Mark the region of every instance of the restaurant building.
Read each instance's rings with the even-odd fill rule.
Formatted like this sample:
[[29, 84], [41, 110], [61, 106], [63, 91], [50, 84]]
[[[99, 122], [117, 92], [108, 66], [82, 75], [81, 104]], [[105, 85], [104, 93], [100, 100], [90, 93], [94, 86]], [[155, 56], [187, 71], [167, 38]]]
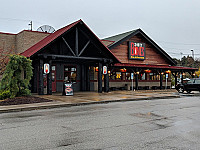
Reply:
[[[197, 68], [176, 67], [176, 62], [150, 38], [140, 29], [135, 30], [114, 36], [101, 40], [96, 36], [82, 20], [79, 20], [50, 34], [38, 33], [43, 35], [39, 41], [35, 42], [28, 48], [19, 53], [29, 58], [32, 60], [33, 68], [33, 77], [31, 83], [31, 89], [33, 93], [44, 94], [52, 94], [52, 92], [63, 92], [63, 83], [68, 82], [73, 83], [73, 87], [74, 91], [97, 91], [101, 93], [102, 91], [107, 92], [111, 90], [152, 89], [156, 89], [171, 88], [171, 73], [176, 79], [179, 77], [183, 78], [184, 72], [188, 72], [192, 76], [196, 69]], [[48, 74], [43, 73], [45, 69], [44, 64], [48, 64], [49, 68]], [[8, 35], [13, 37], [15, 35]]]
[[134, 89], [138, 90], [139, 89], [158, 89], [171, 88], [171, 75], [173, 75], [175, 79], [175, 85], [177, 85], [177, 78], [182, 78], [182, 82], [184, 77], [183, 75], [187, 72], [193, 77], [195, 70], [199, 70], [195, 68], [182, 67], [176, 66], [176, 62], [161, 48], [148, 36], [140, 29], [135, 30], [113, 36], [103, 39], [102, 41], [111, 51], [118, 59], [121, 63], [117, 63], [111, 68], [110, 79], [110, 87], [117, 88], [121, 88], [126, 87], [126, 89], [130, 90], [132, 86], [131, 85], [131, 73], [134, 73]]

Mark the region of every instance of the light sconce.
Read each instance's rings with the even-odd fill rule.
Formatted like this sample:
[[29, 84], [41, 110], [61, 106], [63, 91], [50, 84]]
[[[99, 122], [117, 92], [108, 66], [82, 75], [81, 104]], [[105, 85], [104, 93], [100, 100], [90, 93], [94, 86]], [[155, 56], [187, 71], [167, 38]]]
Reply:
[[166, 73], [171, 73], [171, 71], [169, 70], [167, 70]]
[[120, 69], [121, 72], [126, 72], [126, 68], [122, 68], [124, 69]]
[[96, 66], [95, 71], [98, 72], [98, 67], [97, 68]]

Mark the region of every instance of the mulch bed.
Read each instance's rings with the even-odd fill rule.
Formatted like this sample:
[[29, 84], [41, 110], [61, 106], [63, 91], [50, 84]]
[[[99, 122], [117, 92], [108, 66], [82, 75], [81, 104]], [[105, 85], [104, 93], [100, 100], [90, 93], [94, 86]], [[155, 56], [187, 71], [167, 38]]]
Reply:
[[0, 106], [13, 105], [27, 104], [36, 103], [48, 102], [52, 102], [52, 100], [44, 99], [44, 98], [29, 96], [25, 96], [27, 97], [21, 97], [9, 98], [4, 100], [0, 100]]

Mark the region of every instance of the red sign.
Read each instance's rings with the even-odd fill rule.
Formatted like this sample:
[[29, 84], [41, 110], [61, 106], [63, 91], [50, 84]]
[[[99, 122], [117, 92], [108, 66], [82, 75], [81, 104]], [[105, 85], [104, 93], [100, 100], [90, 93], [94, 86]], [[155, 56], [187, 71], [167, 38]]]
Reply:
[[73, 91], [72, 84], [70, 83], [66, 83], [65, 86], [65, 95], [73, 95]]
[[107, 74], [107, 66], [103, 66], [103, 74]]
[[145, 43], [141, 43], [129, 42], [129, 59], [144, 60], [145, 58]]
[[50, 64], [44, 64], [44, 73], [47, 74], [50, 72], [49, 65]]

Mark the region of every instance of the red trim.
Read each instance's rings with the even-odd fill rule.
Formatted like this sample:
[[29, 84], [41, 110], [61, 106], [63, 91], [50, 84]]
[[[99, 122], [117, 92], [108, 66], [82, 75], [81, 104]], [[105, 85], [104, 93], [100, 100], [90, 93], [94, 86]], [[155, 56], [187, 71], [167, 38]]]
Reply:
[[21, 33], [26, 31], [27, 32], [31, 32], [40, 33], [47, 34], [51, 34], [53, 33], [42, 32], [38, 31], [26, 30], [23, 30], [17, 34], [21, 34]]
[[17, 35], [25, 31], [28, 32], [33, 32], [47, 34], [51, 34], [53, 33], [49, 33], [37, 31], [25, 30], [24, 30], [20, 31], [20, 32], [16, 34], [12, 33], [8, 33], [0, 32], [0, 34], [13, 35]]
[[17, 34], [9, 33], [0, 32], [0, 34], [12, 35], [16, 35]]
[[82, 22], [94, 36], [98, 39], [100, 43], [104, 45], [104, 46], [114, 57], [118, 62], [120, 62], [117, 58], [103, 43], [90, 29], [81, 19], [67, 26], [62, 28], [51, 34], [31, 47], [25, 51], [20, 54], [21, 55], [26, 56], [24, 57], [29, 57], [31, 56], [40, 50], [44, 47], [46, 46], [54, 40], [63, 34], [70, 29], [76, 25], [80, 22]]
[[80, 22], [83, 20], [79, 20], [67, 26], [62, 28], [51, 34], [45, 38], [34, 45], [25, 51], [20, 54], [21, 55], [26, 56], [24, 57], [29, 57], [31, 56], [40, 50], [48, 44], [64, 33]]
[[149, 68], [164, 69], [170, 69], [168, 70], [173, 69], [171, 70], [175, 69], [174, 70], [176, 69], [181, 70], [198, 70], [198, 68], [192, 68], [186, 67], [172, 66], [158, 65], [150, 65], [136, 64], [121, 63], [116, 63], [118, 64], [114, 64], [114, 66], [123, 67], [130, 67], [145, 68]]

